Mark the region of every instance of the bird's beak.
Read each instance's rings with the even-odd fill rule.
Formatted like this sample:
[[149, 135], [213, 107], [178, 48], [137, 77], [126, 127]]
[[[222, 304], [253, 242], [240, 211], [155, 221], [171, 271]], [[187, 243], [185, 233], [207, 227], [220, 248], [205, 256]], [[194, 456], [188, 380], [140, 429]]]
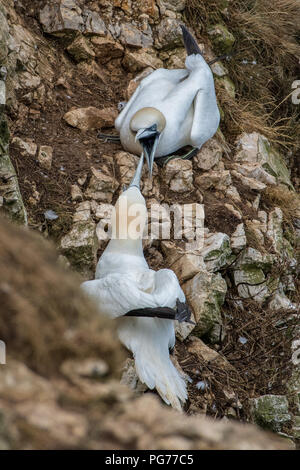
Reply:
[[138, 140], [142, 146], [144, 151], [144, 154], [146, 158], [150, 174], [152, 177], [152, 172], [156, 149], [159, 141], [160, 134], [157, 130], [156, 123], [150, 127], [145, 129], [141, 129], [137, 132], [135, 140]]
[[140, 183], [142, 172], [143, 165], [144, 159], [144, 151], [141, 156], [137, 167], [133, 178], [131, 182], [130, 183], [129, 188], [135, 186], [139, 188], [140, 190]]

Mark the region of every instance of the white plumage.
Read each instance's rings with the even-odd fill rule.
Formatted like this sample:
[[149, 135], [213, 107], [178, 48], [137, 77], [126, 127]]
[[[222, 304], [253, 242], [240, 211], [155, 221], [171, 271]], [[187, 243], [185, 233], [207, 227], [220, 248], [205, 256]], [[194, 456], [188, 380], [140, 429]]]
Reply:
[[[81, 285], [85, 292], [95, 300], [100, 313], [113, 319], [121, 317], [128, 312], [137, 308], [176, 307], [176, 298], [184, 303], [185, 297], [174, 271], [167, 269], [163, 269], [156, 272], [150, 269], [144, 257], [141, 236], [134, 240], [127, 227], [127, 234], [126, 239], [118, 238], [121, 228], [117, 226], [117, 238], [111, 240], [99, 260], [96, 271], [95, 280], [85, 282]], [[165, 319], [155, 318], [124, 317], [119, 320], [118, 334], [121, 341], [134, 354], [136, 370], [140, 380], [151, 389], [155, 388], [166, 403], [171, 404], [174, 408], [181, 409], [180, 402], [184, 402], [187, 397], [185, 381], [171, 362], [168, 349], [174, 347], [175, 342], [174, 321]], [[116, 221], [120, 215], [121, 198], [127, 202], [127, 211], [129, 215], [134, 204], [138, 204], [143, 220], [140, 229], [142, 234], [146, 220], [146, 208], [145, 201], [138, 186], [133, 184], [139, 179], [143, 162], [142, 157], [136, 175], [128, 189], [122, 193], [116, 204]], [[135, 219], [131, 217], [130, 222]]]
[[156, 157], [167, 155], [187, 145], [200, 148], [206, 141], [214, 135], [218, 128], [220, 117], [216, 99], [213, 76], [210, 68], [200, 54], [194, 54], [187, 57], [185, 62], [186, 68], [176, 70], [158, 69], [142, 80], [139, 86], [115, 121], [115, 127], [119, 132], [122, 145], [125, 149], [135, 154], [140, 154], [142, 150], [141, 144], [135, 138], [135, 134], [131, 128], [131, 120], [136, 112], [144, 108], [154, 108], [161, 112], [165, 118], [167, 124], [161, 133], [155, 154]]

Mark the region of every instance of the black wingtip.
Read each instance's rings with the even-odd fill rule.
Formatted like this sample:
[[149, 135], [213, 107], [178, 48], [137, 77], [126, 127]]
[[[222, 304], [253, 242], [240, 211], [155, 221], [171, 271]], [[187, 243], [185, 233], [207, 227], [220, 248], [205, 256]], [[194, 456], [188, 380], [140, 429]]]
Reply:
[[195, 325], [195, 324], [191, 319], [191, 315], [192, 313], [187, 303], [185, 302], [181, 302], [178, 298], [176, 301], [176, 310], [168, 307], [141, 308], [132, 310], [123, 315], [129, 317], [139, 317], [158, 318], [172, 320], [176, 320], [180, 323], [184, 322], [189, 323]]
[[186, 49], [187, 55], [195, 54], [199, 54], [202, 55], [199, 47], [196, 41], [185, 25], [181, 24], [180, 26], [182, 31], [184, 44]]
[[176, 312], [175, 319], [181, 323], [184, 322], [196, 325], [195, 324], [192, 320], [191, 322], [191, 317], [192, 313], [191, 310], [186, 302], [181, 302], [177, 297], [176, 304]]

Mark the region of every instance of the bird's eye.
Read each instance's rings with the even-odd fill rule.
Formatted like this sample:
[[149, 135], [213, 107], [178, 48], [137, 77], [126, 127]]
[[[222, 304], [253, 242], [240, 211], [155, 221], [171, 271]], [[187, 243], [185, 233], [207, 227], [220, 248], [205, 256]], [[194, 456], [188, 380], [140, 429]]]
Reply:
[[126, 101], [122, 101], [120, 102], [119, 102], [117, 106], [118, 110], [118, 111], [122, 111], [126, 105], [127, 103]]

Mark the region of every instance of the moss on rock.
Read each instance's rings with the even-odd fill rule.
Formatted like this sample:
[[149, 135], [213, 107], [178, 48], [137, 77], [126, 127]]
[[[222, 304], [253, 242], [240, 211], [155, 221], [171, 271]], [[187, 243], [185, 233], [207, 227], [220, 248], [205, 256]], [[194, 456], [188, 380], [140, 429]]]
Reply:
[[284, 426], [289, 424], [291, 420], [291, 416], [289, 412], [289, 405], [286, 396], [282, 395], [265, 395], [251, 400], [252, 414], [254, 422], [260, 426], [266, 429], [276, 432], [282, 431]]
[[0, 193], [2, 205], [0, 207], [4, 212], [8, 214], [11, 219], [22, 224], [27, 224], [27, 214], [25, 209], [20, 191], [16, 174], [8, 153], [9, 143], [9, 132], [6, 120], [3, 114], [0, 117]]
[[224, 77], [216, 77], [216, 79], [215, 80], [217, 85], [219, 85], [222, 90], [223, 91], [228, 94], [229, 97], [233, 99], [235, 99], [235, 86], [232, 80], [227, 76], [222, 76]]
[[97, 246], [96, 227], [94, 222], [92, 220], [88, 221], [75, 223], [69, 232], [61, 239], [60, 248], [61, 253], [66, 256], [74, 268], [85, 276], [90, 277], [94, 275], [96, 260]]
[[235, 37], [228, 30], [224, 25], [221, 24], [217, 24], [212, 26], [208, 29], [208, 33], [214, 46], [217, 51], [223, 54], [229, 53], [230, 52], [235, 41]]
[[227, 286], [225, 281], [219, 273], [213, 274], [203, 270], [197, 274], [194, 278], [188, 281], [182, 286], [187, 298], [189, 304], [193, 311], [197, 325], [193, 331], [195, 335], [201, 337], [205, 335], [211, 343], [219, 341], [219, 335], [218, 333], [222, 324], [221, 311], [221, 307], [224, 302], [227, 290]]

